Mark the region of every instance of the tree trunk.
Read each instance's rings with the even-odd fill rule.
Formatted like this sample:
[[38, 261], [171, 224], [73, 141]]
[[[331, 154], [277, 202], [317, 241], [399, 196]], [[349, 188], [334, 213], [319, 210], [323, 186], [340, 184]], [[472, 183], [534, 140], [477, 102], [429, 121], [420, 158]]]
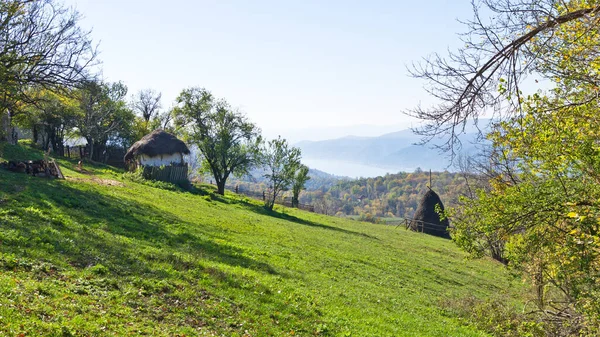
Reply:
[[56, 134], [57, 136], [57, 149], [59, 154], [64, 157], [65, 155], [64, 133], [64, 126], [63, 126], [58, 129]]
[[50, 130], [51, 135], [50, 136], [50, 146], [52, 147], [52, 151], [56, 154], [54, 155], [64, 156], [64, 153], [62, 149], [62, 140], [60, 136], [59, 132], [56, 127], [51, 127]]
[[0, 113], [0, 141], [8, 141], [8, 135], [10, 134], [9, 125], [9, 116], [5, 113]]
[[226, 173], [225, 171], [221, 177], [220, 174], [216, 173], [213, 171], [216, 183], [217, 183], [217, 190], [218, 194], [223, 195], [224, 195], [226, 182], [230, 173], [226, 171]]
[[38, 128], [36, 124], [34, 124], [32, 129], [33, 137], [33, 143], [36, 144], [38, 143], [39, 134], [38, 133]]
[[269, 203], [267, 204], [267, 208], [271, 211], [273, 210], [277, 194], [277, 193], [274, 188], [273, 194], [271, 199], [270, 197]]
[[221, 195], [224, 195], [225, 189], [225, 184], [226, 180], [222, 179], [224, 180], [217, 180], [217, 193]]
[[63, 142], [64, 140], [59, 136], [58, 135], [56, 140], [55, 147], [56, 145], [55, 152], [56, 154], [63, 157], [65, 156], [65, 150]]
[[18, 136], [16, 130], [12, 125], [12, 116], [10, 110], [7, 110], [5, 116], [4, 114], [0, 120], [2, 127], [2, 132], [0, 132], [0, 140], [5, 139], [9, 144], [16, 145], [18, 141]]
[[50, 126], [46, 126], [45, 129], [46, 137], [43, 147], [44, 152], [48, 151], [51, 146], [54, 151], [53, 142], [53, 134], [52, 129]]
[[93, 160], [94, 148], [94, 141], [89, 141], [88, 139], [89, 151], [89, 155], [88, 153], [89, 160]]

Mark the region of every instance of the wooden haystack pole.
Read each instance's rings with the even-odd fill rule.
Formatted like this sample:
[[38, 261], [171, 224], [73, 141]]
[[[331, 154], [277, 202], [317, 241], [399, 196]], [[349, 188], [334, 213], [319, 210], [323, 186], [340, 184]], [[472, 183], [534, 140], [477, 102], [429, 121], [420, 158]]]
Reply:
[[444, 207], [439, 195], [433, 191], [429, 186], [427, 191], [421, 200], [418, 206], [412, 221], [411, 221], [408, 227], [414, 231], [421, 232], [432, 235], [445, 238], [450, 238], [449, 231], [448, 233], [449, 222], [447, 218], [440, 220], [440, 214], [436, 212], [436, 205], [438, 205], [439, 210], [443, 211]]

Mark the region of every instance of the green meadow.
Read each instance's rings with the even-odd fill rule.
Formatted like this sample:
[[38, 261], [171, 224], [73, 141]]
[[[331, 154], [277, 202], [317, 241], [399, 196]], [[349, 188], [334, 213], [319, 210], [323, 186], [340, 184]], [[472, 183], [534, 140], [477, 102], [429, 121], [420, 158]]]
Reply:
[[[447, 303], [500, 298], [519, 298], [520, 280], [512, 278], [501, 265], [490, 260], [470, 260], [450, 241], [397, 228], [320, 215], [278, 206], [272, 213], [265, 210], [260, 202], [233, 194], [217, 197], [212, 186], [204, 185], [185, 190], [166, 183], [145, 183], [127, 178], [120, 170], [107, 166], [86, 164], [82, 173], [74, 161], [58, 160], [66, 180], [51, 180], [0, 170], [0, 336], [117, 336], [134, 335], [165, 336], [488, 336]], [[0, 143], [0, 160], [41, 158], [42, 154], [23, 145], [13, 146]]]

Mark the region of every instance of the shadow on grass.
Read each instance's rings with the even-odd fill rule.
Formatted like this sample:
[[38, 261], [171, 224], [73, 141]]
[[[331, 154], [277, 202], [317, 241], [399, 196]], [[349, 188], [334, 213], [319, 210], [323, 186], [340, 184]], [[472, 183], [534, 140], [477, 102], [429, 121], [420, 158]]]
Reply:
[[12, 173], [0, 173], [0, 179], [19, 183], [22, 189], [8, 192], [9, 201], [0, 206], [0, 223], [2, 227], [0, 238], [3, 242], [1, 250], [26, 257], [32, 256], [58, 263], [65, 261], [78, 269], [101, 263], [115, 273], [123, 275], [142, 273], [165, 278], [164, 264], [169, 264], [176, 270], [199, 268], [202, 260], [210, 260], [233, 266], [237, 266], [271, 274], [279, 274], [271, 265], [245, 256], [243, 250], [229, 245], [218, 243], [192, 230], [199, 225], [183, 221], [171, 213], [162, 212], [152, 206], [129, 199], [98, 193], [93, 186], [80, 185], [76, 189], [61, 181], [45, 180]]
[[238, 203], [255, 213], [280, 219], [296, 223], [302, 225], [329, 230], [351, 235], [359, 236], [371, 239], [380, 240], [379, 238], [369, 235], [365, 233], [353, 231], [337, 227], [327, 225], [303, 219], [297, 217], [292, 215], [287, 214], [273, 210], [268, 209], [263, 206], [258, 205], [242, 200], [238, 201]]
[[[110, 172], [114, 174], [123, 174], [126, 170], [105, 164], [87, 159], [62, 157], [59, 156], [54, 158], [58, 163], [61, 167], [65, 167], [71, 170], [79, 173], [88, 175], [100, 173], [105, 172]], [[83, 170], [78, 170], [78, 162], [82, 160]]]

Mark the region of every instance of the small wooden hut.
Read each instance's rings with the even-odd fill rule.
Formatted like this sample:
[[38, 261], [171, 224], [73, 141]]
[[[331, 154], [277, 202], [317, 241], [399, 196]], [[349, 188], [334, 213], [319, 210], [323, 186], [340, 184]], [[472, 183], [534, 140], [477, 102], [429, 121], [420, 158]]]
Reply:
[[447, 218], [440, 220], [440, 214], [436, 210], [436, 205], [439, 205], [438, 209], [443, 212], [444, 208], [443, 204], [438, 194], [431, 189], [429, 187], [428, 190], [423, 197], [420, 202], [413, 218], [409, 225], [410, 229], [432, 235], [445, 238], [450, 238], [449, 231], [448, 233], [449, 222]]
[[130, 169], [142, 168], [144, 178], [148, 179], [166, 181], [175, 183], [187, 180], [188, 167], [184, 160], [184, 155], [191, 154], [186, 144], [171, 134], [159, 129], [157, 129], [133, 144], [124, 157], [124, 160]]

